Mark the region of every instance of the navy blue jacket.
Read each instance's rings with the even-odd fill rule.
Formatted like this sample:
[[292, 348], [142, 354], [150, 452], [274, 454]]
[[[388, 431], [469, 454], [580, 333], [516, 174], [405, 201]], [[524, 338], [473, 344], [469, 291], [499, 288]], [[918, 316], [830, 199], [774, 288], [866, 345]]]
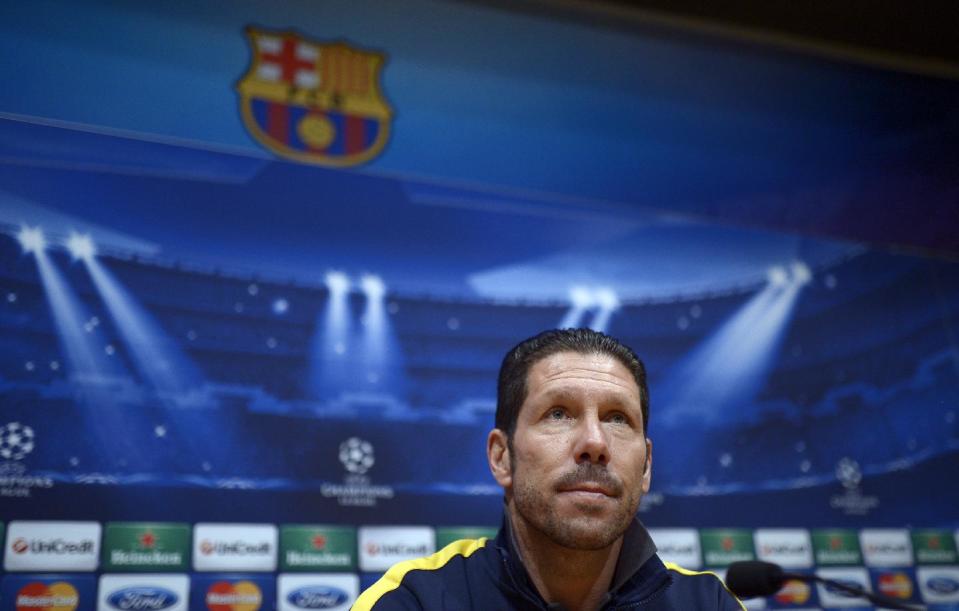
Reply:
[[[545, 602], [531, 582], [516, 550], [508, 518], [494, 540], [466, 539], [454, 542], [432, 556], [398, 563], [358, 598], [352, 609], [356, 611], [433, 610], [561, 610], [561, 606]], [[638, 520], [634, 519], [626, 533], [610, 589], [600, 607], [605, 610], [693, 611], [698, 610], [738, 611], [745, 608], [714, 574], [689, 571], [660, 560], [651, 537]]]

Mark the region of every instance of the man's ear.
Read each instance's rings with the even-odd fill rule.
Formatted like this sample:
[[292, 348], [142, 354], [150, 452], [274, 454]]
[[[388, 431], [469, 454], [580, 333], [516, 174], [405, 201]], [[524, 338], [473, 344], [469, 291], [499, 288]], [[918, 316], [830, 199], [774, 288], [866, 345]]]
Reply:
[[646, 445], [646, 457], [642, 479], [642, 489], [644, 495], [649, 491], [651, 482], [652, 466], [652, 442], [648, 437], [645, 441]]
[[489, 466], [492, 474], [501, 487], [508, 489], [512, 484], [512, 479], [511, 458], [507, 441], [506, 433], [500, 429], [495, 428], [490, 431], [487, 441], [487, 453]]

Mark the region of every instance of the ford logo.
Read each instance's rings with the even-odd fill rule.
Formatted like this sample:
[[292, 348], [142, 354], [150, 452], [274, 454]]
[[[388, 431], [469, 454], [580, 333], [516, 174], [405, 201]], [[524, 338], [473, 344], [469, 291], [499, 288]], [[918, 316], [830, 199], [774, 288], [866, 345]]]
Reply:
[[160, 610], [170, 608], [178, 602], [178, 597], [174, 592], [158, 587], [138, 586], [121, 589], [109, 595], [107, 602], [113, 608], [125, 611], [132, 610]]
[[295, 590], [287, 595], [287, 601], [291, 604], [298, 608], [307, 609], [329, 609], [340, 605], [346, 602], [348, 598], [347, 593], [337, 588], [328, 586], [307, 586]]
[[950, 577], [944, 576], [935, 576], [927, 580], [927, 585], [929, 589], [938, 594], [943, 595], [953, 594], [959, 590], [959, 582]]

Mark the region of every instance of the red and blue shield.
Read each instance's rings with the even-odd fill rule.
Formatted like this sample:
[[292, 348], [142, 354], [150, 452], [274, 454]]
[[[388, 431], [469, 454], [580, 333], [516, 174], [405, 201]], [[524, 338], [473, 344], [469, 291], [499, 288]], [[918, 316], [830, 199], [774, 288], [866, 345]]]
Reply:
[[242, 118], [249, 133], [260, 143], [278, 155], [303, 162], [336, 167], [352, 166], [369, 161], [380, 153], [388, 140], [393, 112], [378, 86], [385, 55], [360, 49], [341, 42], [325, 43], [309, 40], [291, 31], [269, 31], [250, 27], [246, 29], [252, 52], [251, 67], [237, 84]]

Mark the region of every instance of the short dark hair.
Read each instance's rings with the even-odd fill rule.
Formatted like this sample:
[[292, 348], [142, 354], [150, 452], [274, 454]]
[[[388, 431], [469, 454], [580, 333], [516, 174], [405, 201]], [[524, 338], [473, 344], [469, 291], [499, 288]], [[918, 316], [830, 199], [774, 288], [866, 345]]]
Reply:
[[540, 360], [561, 352], [607, 355], [618, 360], [631, 372], [639, 390], [644, 434], [648, 435], [649, 395], [647, 386], [645, 366], [632, 349], [611, 336], [586, 328], [548, 330], [522, 341], [510, 350], [503, 359], [499, 373], [498, 381], [495, 426], [506, 433], [508, 440], [512, 439], [519, 413], [528, 393], [527, 384], [529, 369]]

